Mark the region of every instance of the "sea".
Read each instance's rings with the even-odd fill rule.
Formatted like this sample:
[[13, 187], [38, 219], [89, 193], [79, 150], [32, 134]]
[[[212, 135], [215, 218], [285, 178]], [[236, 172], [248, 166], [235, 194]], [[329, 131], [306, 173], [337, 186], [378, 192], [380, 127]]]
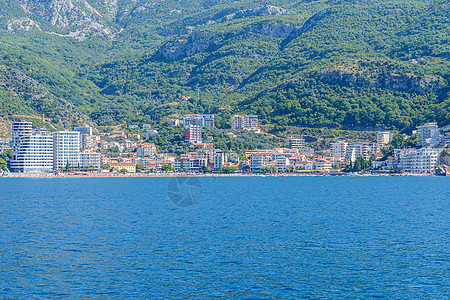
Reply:
[[0, 178], [0, 299], [267, 299], [450, 299], [450, 254], [449, 250], [450, 220], [450, 177], [294, 177], [94, 178]]

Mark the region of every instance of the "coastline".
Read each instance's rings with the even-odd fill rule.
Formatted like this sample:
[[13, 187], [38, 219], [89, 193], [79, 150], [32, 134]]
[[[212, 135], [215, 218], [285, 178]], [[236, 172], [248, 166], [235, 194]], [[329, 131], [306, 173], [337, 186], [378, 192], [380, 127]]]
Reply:
[[52, 173], [10, 173], [6, 176], [0, 176], [0, 180], [3, 178], [37, 178], [41, 179], [46, 178], [50, 179], [53, 178], [153, 178], [176, 177], [406, 177], [444, 177], [432, 174], [415, 174], [411, 173], [393, 174], [332, 174], [326, 174], [298, 173], [294, 174], [290, 173], [274, 174], [235, 173], [223, 174], [215, 174], [207, 173], [209, 174], [193, 173], [124, 173], [126, 174], [118, 173], [71, 173], [67, 174], [65, 173], [56, 175]]

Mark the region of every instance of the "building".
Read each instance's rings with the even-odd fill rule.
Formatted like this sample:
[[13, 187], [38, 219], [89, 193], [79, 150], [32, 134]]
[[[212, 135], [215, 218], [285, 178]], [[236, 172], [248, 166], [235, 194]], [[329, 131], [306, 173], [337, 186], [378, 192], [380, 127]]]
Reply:
[[33, 131], [32, 128], [32, 123], [30, 122], [13, 122], [12, 125], [12, 145], [13, 159], [15, 159], [14, 155], [19, 149], [22, 137], [31, 135]]
[[151, 124], [144, 124], [143, 127], [143, 129], [147, 129], [145, 130], [150, 129], [151, 129]]
[[94, 140], [91, 135], [85, 134], [81, 134], [80, 139], [80, 146], [81, 150], [84, 150], [93, 149], [95, 146]]
[[251, 161], [250, 165], [251, 171], [259, 171], [265, 167], [265, 155], [262, 153], [255, 153], [251, 155]]
[[330, 146], [331, 146], [331, 156], [337, 158], [342, 158], [346, 156], [346, 154], [348, 143], [347, 143], [344, 141], [335, 141], [337, 142], [332, 142]]
[[96, 169], [96, 170], [100, 169], [101, 155], [100, 153], [88, 151], [84, 151], [79, 153], [79, 163], [81, 168], [89, 168]]
[[31, 124], [30, 122], [13, 122], [13, 157], [9, 162], [9, 168], [11, 172], [47, 172], [53, 170], [53, 137], [44, 130], [40, 130], [37, 132], [30, 132]]
[[196, 144], [197, 143], [201, 143], [202, 141], [202, 127], [197, 125], [190, 125], [186, 128], [185, 129], [185, 141], [187, 142]]
[[235, 130], [242, 129], [254, 130], [258, 130], [259, 129], [258, 116], [256, 115], [233, 115], [231, 118], [231, 128]]
[[438, 127], [437, 123], [428, 123], [417, 127], [417, 132], [418, 146], [422, 147], [431, 146], [435, 146], [439, 144], [440, 140], [440, 131]]
[[403, 151], [400, 151], [398, 162], [397, 169], [402, 169], [407, 172], [414, 173], [429, 173], [434, 172], [437, 163], [438, 157], [438, 149], [432, 148], [422, 148], [420, 149], [408, 149], [411, 150], [407, 152]]
[[153, 135], [155, 135], [159, 132], [156, 130], [147, 130], [146, 133], [146, 139], [148, 139]]
[[139, 125], [128, 125], [128, 129], [133, 130], [139, 130]]
[[276, 160], [276, 167], [278, 172], [285, 172], [289, 164], [289, 160], [286, 156], [280, 155], [278, 157], [277, 155], [275, 162]]
[[126, 170], [126, 172], [133, 173], [137, 172], [136, 171], [136, 164], [128, 162], [111, 162], [109, 165], [113, 170], [118, 171]]
[[72, 130], [79, 132], [81, 136], [82, 135], [84, 134], [88, 135], [92, 135], [92, 129], [93, 131], [92, 127], [88, 126], [85, 126], [81, 127], [74, 127], [74, 129]]
[[287, 148], [292, 149], [303, 149], [305, 146], [305, 142], [304, 138], [298, 137], [288, 137], [290, 138], [286, 138], [285, 143]]
[[368, 143], [354, 142], [356, 143], [351, 143], [347, 145], [346, 153], [345, 156], [345, 160], [348, 162], [352, 162], [356, 161], [356, 158], [360, 156], [361, 157], [365, 160], [369, 160], [375, 153], [379, 153], [380, 152], [380, 148], [379, 144], [375, 143]]
[[53, 169], [58, 170], [66, 168], [67, 164], [71, 167], [76, 167], [80, 166], [79, 156], [80, 148], [80, 133], [77, 131], [58, 131], [53, 133]]
[[180, 125], [180, 120], [178, 119], [171, 119], [170, 121], [169, 119], [168, 126], [170, 127], [174, 127]]
[[332, 168], [332, 162], [328, 160], [322, 159], [317, 159], [315, 163], [315, 169], [318, 171], [325, 172], [329, 172]]
[[225, 161], [225, 156], [223, 152], [221, 151], [216, 151], [214, 155], [214, 169], [222, 169], [224, 165]]
[[380, 146], [384, 146], [390, 144], [393, 138], [394, 134], [395, 133], [389, 132], [378, 132], [377, 135], [377, 142]]
[[156, 148], [155, 144], [151, 143], [142, 143], [137, 146], [137, 155], [140, 156], [152, 156], [156, 155]]
[[214, 115], [212, 114], [202, 114], [204, 115], [196, 114], [188, 114], [190, 115], [185, 115], [183, 118], [183, 125], [184, 129], [188, 129], [190, 125], [193, 125], [203, 127], [214, 127]]

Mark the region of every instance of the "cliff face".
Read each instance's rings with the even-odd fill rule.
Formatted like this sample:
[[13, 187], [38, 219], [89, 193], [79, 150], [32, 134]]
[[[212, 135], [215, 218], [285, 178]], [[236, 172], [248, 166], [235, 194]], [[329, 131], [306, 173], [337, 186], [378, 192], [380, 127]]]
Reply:
[[[111, 35], [112, 31], [106, 24], [104, 20], [114, 17], [117, 12], [117, 0], [104, 0], [101, 5], [102, 11], [106, 11], [104, 16], [86, 0], [13, 0], [15, 2], [15, 14], [9, 16], [2, 16], [3, 27], [10, 32], [15, 32], [19, 30], [30, 30], [34, 28], [47, 31], [56, 34], [64, 36], [69, 36], [81, 41], [86, 39], [91, 36], [100, 35]], [[2, 9], [8, 9], [7, 7]]]
[[404, 70], [394, 64], [382, 64], [375, 62], [371, 62], [370, 69], [359, 64], [359, 62], [350, 63], [345, 66], [340, 66], [323, 70], [315, 76], [320, 80], [327, 83], [344, 85], [352, 87], [364, 87], [385, 88], [393, 90], [405, 91], [422, 94], [434, 92], [446, 85], [445, 80], [434, 75], [426, 74], [418, 74]]

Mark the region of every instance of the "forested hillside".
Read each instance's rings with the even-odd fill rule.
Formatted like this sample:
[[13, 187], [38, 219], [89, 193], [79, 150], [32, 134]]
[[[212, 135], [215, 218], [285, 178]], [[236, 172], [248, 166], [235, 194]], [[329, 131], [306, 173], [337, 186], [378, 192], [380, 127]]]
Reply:
[[[100, 125], [124, 123], [163, 122], [169, 118], [187, 113], [217, 113], [219, 126], [227, 128], [230, 114], [242, 112], [257, 113], [266, 122], [282, 126], [315, 127], [362, 130], [383, 129], [410, 130], [418, 124], [428, 121], [436, 121], [443, 125], [450, 123], [450, 4], [444, 0], [421, 1], [235, 1], [148, 1], [8, 0], [0, 4], [0, 47], [2, 68], [26, 76], [44, 88], [53, 98], [70, 102], [81, 112]], [[22, 96], [12, 101], [11, 91], [1, 86], [3, 103], [16, 103], [3, 107], [1, 115], [7, 119], [16, 112], [42, 113], [48, 108], [28, 104]], [[81, 119], [64, 117], [59, 124], [80, 123]]]

